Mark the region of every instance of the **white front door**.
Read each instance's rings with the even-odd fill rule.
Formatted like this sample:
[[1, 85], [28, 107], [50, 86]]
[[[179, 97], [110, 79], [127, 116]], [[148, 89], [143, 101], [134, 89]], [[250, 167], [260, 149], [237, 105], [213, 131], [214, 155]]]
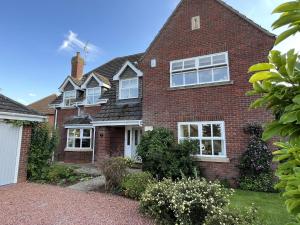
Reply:
[[19, 164], [21, 141], [22, 132], [22, 128], [14, 126], [10, 124], [4, 123], [0, 121], [0, 186], [15, 183], [17, 182]]
[[137, 147], [140, 142], [141, 139], [142, 129], [138, 127], [129, 127], [129, 126], [125, 128], [125, 152], [124, 156], [127, 158], [129, 158], [137, 161], [137, 157], [136, 153]]

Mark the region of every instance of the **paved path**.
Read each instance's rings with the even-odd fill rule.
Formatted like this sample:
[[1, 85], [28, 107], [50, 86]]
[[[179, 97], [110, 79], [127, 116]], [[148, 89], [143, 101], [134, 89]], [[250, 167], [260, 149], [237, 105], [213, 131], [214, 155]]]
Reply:
[[138, 203], [121, 197], [100, 193], [96, 193], [92, 192], [86, 193], [64, 188], [52, 186], [35, 184], [19, 184], [14, 186], [0, 187], [0, 224], [3, 225], [111, 225], [134, 225], [153, 224], [147, 219], [142, 217], [138, 212]]

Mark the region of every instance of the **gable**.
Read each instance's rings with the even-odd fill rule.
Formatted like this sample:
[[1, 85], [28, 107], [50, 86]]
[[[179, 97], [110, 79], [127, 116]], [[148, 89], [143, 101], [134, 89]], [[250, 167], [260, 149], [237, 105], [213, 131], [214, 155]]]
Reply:
[[99, 87], [99, 84], [97, 80], [93, 77], [92, 77], [87, 84], [86, 87], [89, 88]]
[[64, 91], [70, 91], [74, 90], [74, 87], [70, 81], [68, 81], [64, 88]]
[[[184, 47], [184, 52], [189, 52], [192, 46], [187, 44], [203, 38], [203, 45], [207, 48], [212, 48], [211, 44], [216, 44], [225, 51], [228, 46], [224, 37], [232, 37], [231, 42], [235, 41], [236, 36], [242, 36], [244, 33], [243, 40], [239, 40], [237, 41], [247, 43], [249, 38], [254, 39], [250, 37], [255, 36], [256, 41], [260, 39], [268, 39], [274, 41], [274, 35], [259, 26], [245, 16], [238, 12], [221, 0], [182, 0], [175, 10], [148, 48], [144, 57], [144, 58], [148, 56], [150, 52], [157, 51], [161, 49], [175, 50], [181, 47]], [[194, 30], [192, 32], [192, 18], [200, 16], [200, 29]], [[211, 51], [207, 51], [205, 54], [212, 53]], [[214, 39], [218, 39], [219, 41], [215, 43]], [[241, 44], [237, 42], [236, 44]]]
[[132, 69], [128, 66], [127, 67], [120, 76], [120, 79], [125, 79], [137, 77], [137, 73]]

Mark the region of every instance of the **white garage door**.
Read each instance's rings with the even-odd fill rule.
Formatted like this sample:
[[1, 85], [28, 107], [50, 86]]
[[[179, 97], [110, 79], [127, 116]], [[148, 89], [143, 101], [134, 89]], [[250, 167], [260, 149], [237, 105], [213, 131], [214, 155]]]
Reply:
[[20, 145], [22, 133], [22, 128], [13, 126], [9, 124], [0, 121], [0, 186], [15, 183], [17, 182], [18, 171], [20, 154]]

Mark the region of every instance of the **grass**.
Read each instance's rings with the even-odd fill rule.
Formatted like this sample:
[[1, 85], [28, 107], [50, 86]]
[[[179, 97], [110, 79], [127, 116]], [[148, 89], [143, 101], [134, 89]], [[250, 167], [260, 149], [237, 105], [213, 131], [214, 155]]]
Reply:
[[249, 207], [254, 203], [256, 208], [258, 209], [258, 215], [262, 221], [263, 225], [284, 225], [289, 222], [291, 222], [293, 218], [289, 215], [284, 204], [284, 199], [277, 193], [270, 193], [252, 192], [248, 191], [236, 190], [235, 194], [233, 195], [230, 207], [234, 208], [238, 208]]

